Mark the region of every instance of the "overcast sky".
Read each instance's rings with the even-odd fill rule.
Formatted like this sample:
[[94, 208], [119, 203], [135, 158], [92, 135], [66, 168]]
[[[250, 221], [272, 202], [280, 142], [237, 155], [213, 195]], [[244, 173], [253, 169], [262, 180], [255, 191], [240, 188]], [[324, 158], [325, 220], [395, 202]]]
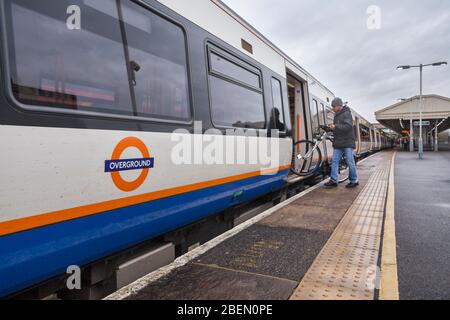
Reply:
[[[419, 93], [419, 69], [396, 71], [397, 65], [428, 63], [440, 61], [450, 61], [450, 0], [370, 0], [222, 0], [265, 36], [324, 84], [337, 95], [350, 102], [350, 105], [370, 121], [375, 121], [374, 112], [395, 103], [398, 98], [407, 98]], [[424, 94], [437, 94], [450, 97], [450, 66], [426, 68], [424, 72]], [[366, 12], [371, 5], [379, 6], [381, 14], [381, 29], [370, 30], [366, 25], [370, 15]]]

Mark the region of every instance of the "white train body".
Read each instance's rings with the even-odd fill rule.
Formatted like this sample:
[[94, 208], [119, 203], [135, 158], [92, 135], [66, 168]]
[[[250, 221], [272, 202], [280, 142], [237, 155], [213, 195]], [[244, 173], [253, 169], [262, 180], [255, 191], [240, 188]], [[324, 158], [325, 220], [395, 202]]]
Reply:
[[[1, 37], [0, 150], [0, 279], [0, 297], [10, 296], [65, 274], [69, 265], [86, 266], [165, 234], [263, 197], [280, 194], [286, 186], [292, 155], [293, 140], [312, 139], [315, 126], [311, 112], [315, 100], [318, 104], [319, 122], [330, 122], [333, 116], [328, 106], [335, 95], [221, 2], [213, 0], [108, 1], [104, 0], [6, 0], [1, 2]], [[379, 136], [370, 148], [370, 141], [358, 141], [357, 155], [381, 148]], [[332, 154], [332, 146], [328, 143], [322, 147], [329, 160]], [[191, 141], [183, 150], [181, 141]]]

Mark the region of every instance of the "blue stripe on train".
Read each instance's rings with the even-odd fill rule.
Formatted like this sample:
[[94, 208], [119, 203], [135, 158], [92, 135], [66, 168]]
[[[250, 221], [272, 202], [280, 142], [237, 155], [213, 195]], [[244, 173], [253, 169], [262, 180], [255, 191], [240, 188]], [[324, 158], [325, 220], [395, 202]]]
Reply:
[[231, 206], [237, 204], [234, 193], [245, 190], [238, 202], [245, 202], [282, 188], [285, 184], [287, 173], [286, 169], [272, 176], [261, 176], [176, 196], [130, 207], [120, 209], [88, 217], [39, 228], [7, 236], [0, 237], [0, 297], [14, 293], [66, 272], [67, 266], [76, 265], [82, 266], [147, 240], [196, 221], [210, 215], [218, 213]]

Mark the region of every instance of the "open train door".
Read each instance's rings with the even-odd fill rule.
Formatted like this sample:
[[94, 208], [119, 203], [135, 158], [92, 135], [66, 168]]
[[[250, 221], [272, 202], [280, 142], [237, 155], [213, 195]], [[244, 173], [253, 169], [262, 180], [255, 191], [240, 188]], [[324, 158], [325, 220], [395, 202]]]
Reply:
[[[289, 109], [292, 123], [293, 132], [292, 136], [293, 136], [294, 143], [303, 140], [312, 140], [312, 136], [310, 116], [308, 112], [309, 108], [309, 97], [307, 81], [296, 73], [288, 69], [287, 70], [288, 96], [289, 98]], [[313, 159], [310, 162], [305, 164], [304, 170], [309, 170], [311, 167], [319, 164], [320, 159]], [[298, 170], [299, 163], [294, 155], [292, 163], [292, 166]], [[294, 150], [294, 154], [300, 151], [304, 154], [309, 150]]]
[[305, 106], [305, 97], [304, 88], [305, 84], [288, 74], [288, 85], [289, 107], [291, 117], [293, 132], [293, 138], [294, 142], [304, 139], [307, 139], [307, 128], [304, 122], [306, 118], [304, 104]]

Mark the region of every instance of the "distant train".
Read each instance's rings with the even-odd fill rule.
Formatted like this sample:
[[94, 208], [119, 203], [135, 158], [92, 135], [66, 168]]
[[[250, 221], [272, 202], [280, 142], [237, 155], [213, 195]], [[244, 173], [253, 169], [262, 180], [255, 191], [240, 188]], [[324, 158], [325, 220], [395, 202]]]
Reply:
[[[246, 209], [263, 201], [280, 202], [285, 193], [292, 157], [292, 142], [305, 138], [311, 139], [319, 124], [329, 123], [334, 117], [328, 105], [335, 95], [221, 2], [216, 0], [147, 0], [143, 1], [119, 0], [5, 0], [0, 3], [1, 38], [0, 149], [0, 297], [22, 297], [43, 298], [55, 293], [62, 297], [99, 297], [125, 283], [117, 276], [127, 263], [160, 251], [152, 249], [157, 244], [178, 256], [208, 237], [215, 227], [199, 229], [200, 238], [193, 239], [194, 226], [200, 221], [225, 221], [231, 227]], [[211, 140], [218, 137], [225, 143], [231, 130], [234, 138], [251, 136], [248, 141], [279, 144], [278, 151], [269, 153], [271, 167], [260, 163], [216, 162], [206, 165], [194, 148], [191, 153], [192, 163], [174, 161], [174, 149], [180, 140]], [[356, 158], [390, 146], [388, 138], [354, 111], [357, 141]], [[65, 286], [69, 266], [79, 266], [83, 273], [82, 281], [83, 289], [71, 291]], [[332, 154], [332, 145], [323, 145], [327, 160]], [[269, 133], [274, 130], [278, 133], [276, 138]], [[196, 123], [201, 123], [200, 131], [196, 130]]]
[[[377, 128], [354, 110], [353, 108], [350, 108], [353, 116], [356, 141], [355, 157], [358, 159], [364, 158], [372, 153], [393, 147], [393, 139], [385, 132]], [[331, 108], [330, 103], [335, 97], [333, 93], [324, 87], [314, 85], [310, 87], [310, 105], [309, 115], [302, 114], [306, 119], [311, 116], [310, 127], [310, 132], [304, 135], [307, 139], [312, 139], [313, 133], [317, 131], [320, 125], [328, 125], [333, 123], [334, 113]], [[321, 150], [322, 154], [330, 161], [332, 156], [333, 150], [332, 143], [328, 141]], [[301, 134], [297, 134], [296, 141], [303, 139]]]

